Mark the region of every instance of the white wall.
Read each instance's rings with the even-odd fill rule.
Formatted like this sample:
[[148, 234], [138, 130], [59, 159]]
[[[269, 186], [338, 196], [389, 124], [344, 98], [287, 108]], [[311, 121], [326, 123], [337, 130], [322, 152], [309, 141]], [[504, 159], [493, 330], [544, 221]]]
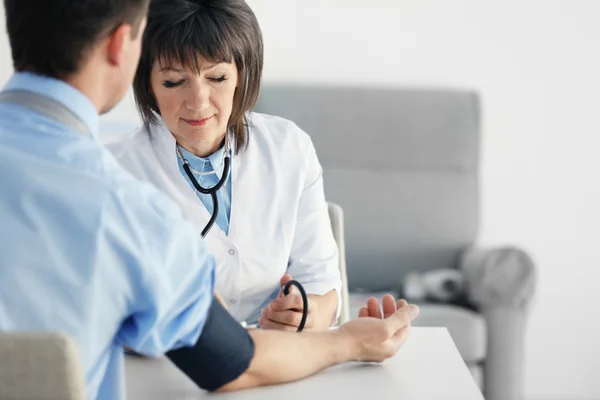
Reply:
[[[515, 243], [530, 250], [539, 266], [538, 297], [531, 318], [527, 347], [527, 399], [600, 399], [600, 333], [597, 308], [600, 304], [600, 253], [597, 249], [600, 236], [600, 119], [600, 25], [598, 21], [600, 2], [577, 0], [482, 1], [476, 0], [362, 0], [249, 0], [261, 23], [266, 44], [265, 81], [348, 82], [355, 84], [413, 84], [464, 86], [480, 90], [483, 96], [485, 129], [482, 179], [484, 184], [483, 222], [481, 240], [484, 244]], [[0, 34], [0, 85], [11, 74], [7, 39]], [[137, 119], [130, 98], [103, 120]]]
[[539, 266], [539, 289], [528, 333], [526, 394], [528, 399], [600, 399], [600, 332], [598, 320], [600, 301], [600, 208], [600, 56], [600, 1], [531, 1], [428, 0], [288, 0], [275, 3], [271, 0], [249, 0], [261, 23], [266, 44], [265, 81], [340, 82], [358, 84], [414, 84], [462, 86], [480, 89], [484, 100], [483, 219], [481, 241], [486, 244], [511, 243], [521, 245], [531, 252]]
[[10, 76], [12, 72], [11, 56], [8, 38], [6, 34], [5, 13], [3, 5], [0, 8], [0, 85], [3, 85]]

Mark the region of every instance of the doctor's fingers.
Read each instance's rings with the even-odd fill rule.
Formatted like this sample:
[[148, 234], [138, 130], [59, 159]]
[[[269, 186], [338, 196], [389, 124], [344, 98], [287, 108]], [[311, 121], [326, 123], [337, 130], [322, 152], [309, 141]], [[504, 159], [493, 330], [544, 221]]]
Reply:
[[286, 273], [280, 280], [280, 286], [283, 287], [288, 281], [293, 280], [293, 277], [289, 274]]
[[[289, 274], [285, 274], [280, 280], [280, 287], [279, 292], [277, 297], [282, 297], [283, 295], [283, 288], [286, 283], [291, 280], [293, 280], [293, 277]], [[289, 293], [293, 293], [295, 288], [293, 285], [290, 288], [290, 289]]]
[[[302, 318], [302, 313], [288, 310], [284, 311], [275, 311], [266, 309], [263, 314], [268, 320], [279, 323], [292, 326], [297, 327], [299, 326]], [[305, 328], [308, 329], [313, 327], [313, 316], [309, 314], [306, 319]]]
[[[291, 293], [286, 296], [275, 299], [269, 306], [270, 310], [279, 311], [290, 310], [292, 309], [302, 311], [304, 308], [302, 297], [299, 293]], [[309, 313], [313, 311], [315, 307], [315, 303], [312, 299], [308, 298], [308, 311]]]
[[269, 330], [279, 330], [284, 331], [295, 332], [297, 331], [297, 327], [279, 323], [277, 322], [272, 321], [265, 317], [261, 317], [258, 321], [262, 329]]

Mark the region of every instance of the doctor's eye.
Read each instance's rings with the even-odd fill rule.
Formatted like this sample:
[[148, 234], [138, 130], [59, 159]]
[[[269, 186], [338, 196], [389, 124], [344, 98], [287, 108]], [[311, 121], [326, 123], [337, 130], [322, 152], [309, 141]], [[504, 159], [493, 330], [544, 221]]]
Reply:
[[181, 85], [184, 81], [185, 80], [180, 80], [175, 82], [167, 80], [163, 82], [163, 86], [166, 88], [173, 88]]
[[227, 78], [225, 75], [220, 75], [222, 76], [211, 78], [207, 78], [211, 81], [216, 82], [222, 82], [228, 79]]

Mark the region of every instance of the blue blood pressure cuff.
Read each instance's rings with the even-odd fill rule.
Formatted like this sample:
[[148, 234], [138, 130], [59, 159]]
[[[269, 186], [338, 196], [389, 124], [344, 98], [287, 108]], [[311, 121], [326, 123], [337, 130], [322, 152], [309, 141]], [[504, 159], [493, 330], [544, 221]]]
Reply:
[[247, 370], [254, 355], [254, 343], [248, 332], [235, 320], [217, 299], [213, 298], [203, 330], [196, 344], [192, 347], [185, 347], [170, 351], [166, 355], [173, 363], [201, 388], [210, 391], [216, 390], [228, 383], [233, 381]]

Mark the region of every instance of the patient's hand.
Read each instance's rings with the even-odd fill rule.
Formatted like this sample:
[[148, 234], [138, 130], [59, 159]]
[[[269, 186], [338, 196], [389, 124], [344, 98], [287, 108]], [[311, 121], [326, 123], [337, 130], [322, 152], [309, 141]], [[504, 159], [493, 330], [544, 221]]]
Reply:
[[398, 309], [407, 305], [407, 302], [403, 299], [401, 299], [396, 303], [393, 296], [389, 294], [383, 296], [381, 304], [383, 309], [383, 317], [382, 315], [379, 302], [376, 298], [372, 297], [368, 299], [367, 303], [367, 307], [362, 307], [359, 312], [359, 318], [367, 317], [371, 317], [379, 319], [387, 318], [391, 315]]

